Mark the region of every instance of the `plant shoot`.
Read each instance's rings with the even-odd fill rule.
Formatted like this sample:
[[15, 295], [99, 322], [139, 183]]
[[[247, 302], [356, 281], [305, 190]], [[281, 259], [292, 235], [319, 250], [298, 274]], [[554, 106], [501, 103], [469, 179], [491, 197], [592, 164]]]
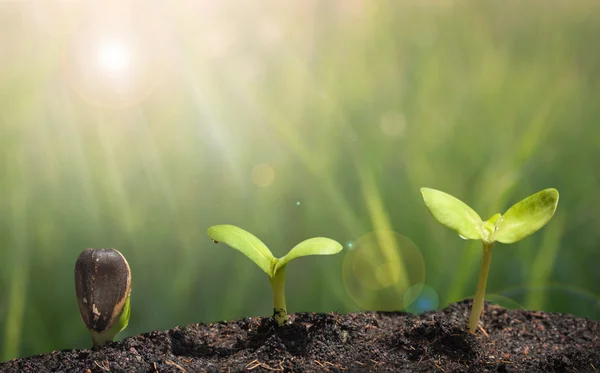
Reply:
[[511, 207], [502, 215], [498, 213], [494, 215], [487, 221], [483, 221], [473, 209], [458, 199], [446, 193], [431, 188], [420, 188], [425, 203], [434, 218], [440, 223], [454, 230], [464, 239], [478, 239], [483, 241], [483, 256], [478, 285], [470, 314], [468, 326], [471, 333], [475, 333], [484, 305], [485, 291], [491, 259], [492, 250], [496, 242], [507, 244], [518, 242], [539, 230], [551, 219], [556, 210], [559, 198], [558, 190], [551, 188], [543, 190], [522, 200]]
[[301, 242], [294, 247], [284, 256], [280, 258], [276, 258], [264, 243], [254, 235], [238, 227], [231, 225], [217, 225], [208, 229], [207, 233], [210, 238], [216, 243], [222, 242], [235, 249], [240, 251], [249, 258], [261, 269], [269, 276], [273, 292], [274, 308], [274, 318], [279, 326], [285, 325], [288, 320], [288, 316], [285, 299], [285, 270], [288, 263], [292, 260], [300, 257], [312, 255], [328, 255], [335, 254], [341, 251], [343, 247], [340, 243], [328, 238], [320, 237], [311, 238]]

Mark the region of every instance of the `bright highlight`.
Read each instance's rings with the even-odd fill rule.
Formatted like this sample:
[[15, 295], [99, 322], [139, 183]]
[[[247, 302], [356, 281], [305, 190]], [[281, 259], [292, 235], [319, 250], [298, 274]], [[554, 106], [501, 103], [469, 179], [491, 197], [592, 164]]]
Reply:
[[101, 43], [100, 44], [98, 50], [98, 63], [100, 71], [112, 77], [122, 77], [131, 73], [132, 67], [132, 54], [131, 50], [124, 42], [114, 41], [106, 41]]

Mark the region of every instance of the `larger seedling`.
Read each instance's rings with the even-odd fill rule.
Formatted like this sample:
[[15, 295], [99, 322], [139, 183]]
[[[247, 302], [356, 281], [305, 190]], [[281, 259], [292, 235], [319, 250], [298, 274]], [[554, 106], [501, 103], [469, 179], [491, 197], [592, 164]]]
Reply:
[[485, 291], [491, 259], [492, 249], [496, 242], [508, 244], [517, 242], [539, 230], [551, 219], [554, 214], [558, 204], [559, 194], [557, 190], [552, 188], [543, 190], [524, 199], [509, 208], [504, 215], [498, 213], [494, 215], [487, 221], [483, 221], [473, 209], [458, 199], [446, 193], [431, 188], [420, 188], [427, 207], [436, 220], [442, 224], [456, 231], [463, 239], [479, 239], [483, 241], [483, 257], [479, 281], [468, 324], [470, 332], [475, 333], [484, 304]]

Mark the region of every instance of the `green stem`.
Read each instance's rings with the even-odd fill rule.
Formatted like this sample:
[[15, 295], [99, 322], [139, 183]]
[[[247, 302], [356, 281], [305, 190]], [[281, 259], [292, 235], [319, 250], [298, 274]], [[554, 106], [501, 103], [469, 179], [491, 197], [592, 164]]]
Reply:
[[494, 243], [487, 243], [483, 242], [483, 255], [479, 280], [475, 297], [473, 303], [468, 324], [470, 333], [474, 333], [476, 329], [482, 312], [484, 307], [485, 292], [491, 259], [492, 250]]
[[273, 290], [274, 308], [274, 314], [273, 316], [279, 326], [285, 325], [288, 321], [288, 317], [285, 299], [285, 267], [280, 267], [274, 275], [274, 276], [270, 278], [271, 285]]
[[105, 344], [105, 343], [113, 340], [114, 335], [109, 335], [111, 334], [107, 332], [101, 333], [103, 332], [98, 332], [94, 330], [90, 330], [90, 333], [92, 337], [93, 345], [92, 349], [96, 350], [101, 346]]

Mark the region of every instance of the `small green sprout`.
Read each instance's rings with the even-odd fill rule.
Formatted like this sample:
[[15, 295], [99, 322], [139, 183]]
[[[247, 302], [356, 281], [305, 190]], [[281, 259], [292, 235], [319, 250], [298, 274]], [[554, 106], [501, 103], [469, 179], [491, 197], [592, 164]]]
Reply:
[[285, 299], [285, 273], [286, 265], [292, 260], [301, 257], [311, 255], [329, 255], [338, 253], [343, 249], [342, 245], [331, 239], [322, 237], [310, 238], [300, 243], [293, 248], [284, 256], [280, 258], [275, 258], [271, 252], [263, 242], [252, 234], [238, 227], [231, 225], [217, 225], [208, 229], [207, 234], [215, 243], [222, 242], [235, 249], [240, 251], [249, 258], [265, 272], [269, 277], [273, 292], [274, 306], [274, 318], [279, 326], [285, 325], [288, 321], [288, 317]]
[[458, 199], [446, 193], [431, 188], [420, 188], [425, 204], [435, 219], [442, 224], [454, 230], [464, 239], [479, 239], [483, 241], [483, 257], [480, 275], [476, 293], [473, 303], [468, 325], [471, 333], [475, 333], [484, 305], [485, 290], [490, 266], [492, 249], [495, 242], [507, 244], [514, 243], [523, 239], [541, 229], [553, 216], [557, 207], [559, 196], [558, 190], [551, 188], [543, 190], [524, 199], [509, 208], [504, 215], [498, 213], [492, 216], [489, 220], [484, 222], [474, 210]]
[[108, 341], [112, 341], [116, 335], [127, 327], [130, 315], [131, 272], [127, 261], [121, 253], [114, 249], [85, 249], [78, 257], [75, 267], [75, 283], [77, 300], [82, 318], [91, 334], [94, 349]]

